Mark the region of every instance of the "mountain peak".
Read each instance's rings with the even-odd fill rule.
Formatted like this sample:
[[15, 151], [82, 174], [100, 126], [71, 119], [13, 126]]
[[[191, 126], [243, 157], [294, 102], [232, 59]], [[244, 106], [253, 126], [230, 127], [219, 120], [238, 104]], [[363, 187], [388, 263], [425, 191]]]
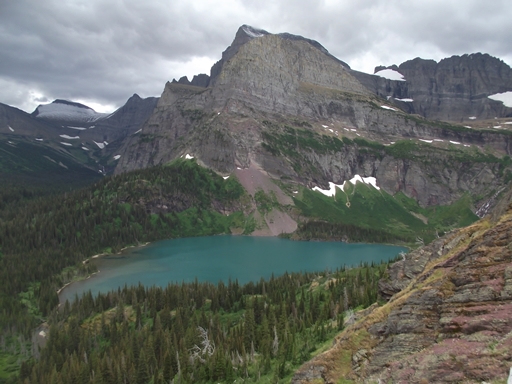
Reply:
[[50, 104], [61, 104], [75, 107], [79, 108], [88, 109], [94, 111], [93, 109], [85, 105], [80, 103], [62, 99], [56, 99]]
[[95, 110], [83, 104], [67, 100], [57, 99], [49, 104], [39, 105], [32, 114], [35, 117], [53, 120], [83, 123], [93, 122], [105, 116], [106, 114], [96, 112]]
[[264, 30], [252, 27], [252, 26], [244, 24], [239, 29], [237, 33], [237, 35], [240, 33], [244, 33], [248, 36], [252, 38], [256, 38], [264, 36], [270, 34], [270, 33]]

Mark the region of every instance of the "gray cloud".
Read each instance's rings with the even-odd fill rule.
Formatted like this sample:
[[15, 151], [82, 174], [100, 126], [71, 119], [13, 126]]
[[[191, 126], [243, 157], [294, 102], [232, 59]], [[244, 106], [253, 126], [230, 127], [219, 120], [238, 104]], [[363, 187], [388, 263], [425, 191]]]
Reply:
[[0, 3], [0, 102], [15, 106], [30, 112], [41, 102], [58, 98], [81, 101], [91, 106], [106, 109], [119, 107], [135, 92], [144, 97], [160, 95], [166, 81], [186, 75], [209, 72], [210, 66], [220, 58], [221, 53], [231, 42], [239, 26], [246, 23], [273, 33], [288, 32], [301, 35], [317, 40], [333, 54], [356, 69], [371, 72], [375, 66], [395, 64], [417, 57], [439, 59], [456, 54], [483, 52], [499, 57], [510, 64], [512, 56], [508, 39], [512, 35], [511, 10], [504, 1], [498, 0], [490, 4], [477, 0], [454, 1], [357, 0], [307, 0], [285, 1], [257, 0], [196, 1], [132, 0], [17, 0]]

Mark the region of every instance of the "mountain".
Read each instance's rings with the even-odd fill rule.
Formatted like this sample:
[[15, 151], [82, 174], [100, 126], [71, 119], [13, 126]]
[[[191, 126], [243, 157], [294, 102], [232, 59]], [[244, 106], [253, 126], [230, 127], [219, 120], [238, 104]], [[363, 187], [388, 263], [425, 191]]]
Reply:
[[439, 62], [418, 58], [404, 62], [398, 66], [394, 65], [387, 67], [376, 67], [375, 76], [355, 71], [351, 73], [368, 88], [377, 95], [387, 99], [408, 113], [417, 114], [429, 119], [451, 121], [472, 125], [476, 121], [491, 119], [498, 117], [512, 117], [512, 105], [492, 99], [494, 95], [512, 91], [512, 69], [502, 61], [487, 54], [475, 53], [443, 59]]
[[[156, 107], [139, 134], [128, 138], [119, 152], [121, 156], [114, 173], [119, 173], [166, 163], [187, 154], [195, 157], [199, 162], [223, 175], [235, 174], [242, 180], [274, 180], [291, 188], [295, 186], [329, 189], [329, 183], [340, 185], [357, 175], [376, 178], [378, 185], [390, 195], [402, 193], [415, 200], [423, 207], [451, 204], [469, 192], [474, 202], [474, 210], [488, 206], [495, 194], [509, 182], [512, 170], [510, 160], [512, 135], [507, 128], [506, 109], [493, 111], [499, 118], [489, 125], [474, 127], [429, 120], [415, 114], [406, 113], [409, 102], [383, 97], [395, 87], [404, 87], [404, 93], [394, 95], [407, 97], [408, 81], [389, 80], [375, 75], [362, 75], [331, 55], [318, 42], [290, 34], [274, 34], [244, 25], [237, 32], [233, 43], [223, 52], [221, 60], [212, 67], [208, 87], [193, 85], [184, 79], [167, 83]], [[494, 87], [496, 80], [494, 76], [488, 88], [489, 93], [510, 90], [506, 82], [500, 89]], [[255, 192], [266, 184], [245, 184]], [[506, 78], [506, 65], [502, 64], [501, 74]], [[483, 61], [500, 62], [485, 55]], [[497, 105], [502, 103], [488, 99], [487, 104]], [[390, 88], [384, 94], [379, 85]], [[421, 101], [420, 93], [410, 93]], [[418, 90], [423, 83], [416, 81]], [[471, 95], [481, 89], [477, 86]]]
[[331, 349], [308, 362], [295, 373], [291, 383], [375, 382], [436, 382], [450, 383], [473, 382], [503, 382], [508, 377], [512, 359], [512, 322], [510, 314], [512, 310], [512, 254], [510, 241], [512, 234], [512, 190], [508, 189], [491, 215], [468, 227], [453, 232], [406, 255], [388, 269], [387, 277], [379, 282], [381, 296], [388, 301], [383, 305], [374, 305], [348, 321], [346, 329], [336, 337]]
[[[75, 176], [82, 185], [85, 180], [96, 180], [98, 173], [105, 174], [112, 170], [118, 158], [116, 152], [120, 144], [127, 136], [135, 133], [147, 119], [156, 105], [157, 98], [149, 98], [143, 99], [135, 94], [123, 106], [111, 114], [101, 114], [82, 104], [69, 101], [58, 100], [46, 105], [41, 105], [31, 114], [0, 103], [0, 146], [5, 147], [0, 156], [0, 178], [38, 184], [52, 180], [55, 185], [61, 182], [65, 184]], [[54, 176], [71, 167], [75, 170], [63, 179]], [[51, 161], [47, 159], [59, 159], [59, 161]], [[89, 175], [84, 178], [84, 172]]]
[[82, 104], [70, 101], [57, 99], [52, 102], [52, 103], [44, 105], [39, 105], [32, 114], [34, 116], [39, 118], [57, 121], [79, 123], [91, 123], [106, 116], [107, 114], [98, 113], [91, 108]]

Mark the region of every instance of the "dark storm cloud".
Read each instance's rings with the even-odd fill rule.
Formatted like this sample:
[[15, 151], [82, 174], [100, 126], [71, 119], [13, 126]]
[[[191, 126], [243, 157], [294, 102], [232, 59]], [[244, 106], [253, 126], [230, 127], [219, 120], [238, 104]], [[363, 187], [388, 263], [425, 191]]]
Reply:
[[318, 40], [334, 55], [347, 62], [354, 68], [369, 71], [379, 64], [389, 65], [417, 57], [440, 59], [451, 55], [481, 51], [497, 56], [510, 63], [509, 37], [512, 33], [509, 10], [504, 1], [484, 2], [475, 0], [449, 1], [362, 0], [358, 1], [277, 1], [263, 0], [191, 1], [79, 0], [4, 0], [0, 5], [0, 101], [30, 111], [41, 101], [64, 98], [113, 107], [121, 106], [132, 93], [139, 93], [142, 97], [159, 95], [166, 81], [195, 73], [206, 72], [231, 42], [239, 26], [245, 23], [276, 33], [285, 31]]

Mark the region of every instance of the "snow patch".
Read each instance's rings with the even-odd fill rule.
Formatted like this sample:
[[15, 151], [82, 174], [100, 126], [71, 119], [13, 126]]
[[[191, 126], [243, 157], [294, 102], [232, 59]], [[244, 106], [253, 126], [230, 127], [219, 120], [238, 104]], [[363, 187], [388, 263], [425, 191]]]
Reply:
[[472, 120], [476, 120], [477, 117], [475, 116], [470, 116], [469, 119]]
[[103, 142], [105, 146], [108, 146], [110, 144], [106, 141]]
[[86, 130], [87, 128], [82, 127], [68, 126], [66, 127], [71, 129], [78, 130]]
[[396, 98], [394, 99], [399, 101], [406, 102], [413, 102], [413, 99], [409, 98], [405, 98], [401, 99], [400, 98]]
[[[347, 181], [342, 184], [334, 184], [333, 182], [329, 182], [329, 189], [324, 190], [317, 186], [312, 188], [313, 191], [317, 191], [329, 197], [335, 196], [337, 187], [343, 191]], [[375, 177], [362, 177], [356, 174], [353, 178], [348, 181], [354, 185], [358, 182], [373, 186], [375, 189], [380, 190], [380, 187], [377, 186], [377, 181]]]
[[329, 197], [335, 196], [336, 192], [335, 190], [336, 188], [340, 188], [343, 192], [343, 186], [344, 184], [337, 185], [332, 182], [329, 182], [329, 188], [328, 190], [324, 190], [318, 187], [313, 187], [312, 189], [313, 191], [317, 191]]
[[63, 145], [68, 146], [72, 146], [72, 144], [71, 143], [63, 142], [59, 142]]
[[79, 107], [72, 105], [54, 102], [49, 104], [37, 106], [37, 118], [46, 118], [60, 120], [65, 120], [79, 122], [89, 123], [108, 116], [104, 113], [99, 113], [90, 108]]
[[345, 131], [349, 131], [349, 129], [348, 128], [344, 128]]
[[332, 134], [334, 132], [333, 129], [329, 129], [329, 130]]
[[498, 126], [493, 126], [494, 129], [499, 129], [503, 127], [500, 125], [496, 125]]
[[113, 156], [114, 161], [115, 160], [118, 160], [121, 156], [122, 155], [117, 155]]
[[80, 148], [86, 151], [88, 151], [90, 150], [86, 147], [83, 146]]
[[99, 143], [93, 140], [93, 141], [100, 149], [104, 149], [105, 148], [105, 144], [103, 143]]
[[229, 175], [227, 176], [223, 176], [223, 179], [226, 180], [230, 177]]
[[432, 140], [419, 139], [419, 141], [425, 142], [427, 143], [431, 143], [434, 141]]
[[242, 28], [245, 33], [249, 36], [253, 38], [256, 38], [261, 37], [265, 35], [262, 31], [246, 25], [245, 24]]
[[143, 130], [141, 129], [140, 129], [135, 132], [133, 133], [135, 134], [139, 133]]
[[8, 126], [9, 130], [13, 132], [14, 132], [14, 129], [10, 126]]
[[510, 125], [512, 124], [512, 122], [506, 122], [503, 124]]
[[44, 140], [41, 138], [35, 138], [36, 141], [40, 141], [40, 142]]
[[508, 91], [508, 92], [493, 94], [494, 95], [489, 95], [488, 98], [489, 98], [496, 101], [500, 101], [507, 107], [512, 107], [512, 91]]
[[387, 106], [383, 105], [382, 104], [381, 108], [394, 111], [397, 111], [397, 109]]
[[473, 127], [469, 126], [465, 126], [463, 127], [471, 129]]
[[399, 81], [406, 81], [406, 80], [402, 74], [397, 71], [390, 69], [384, 69], [373, 74], [375, 75], [386, 78], [387, 79]]
[[450, 143], [457, 145], [460, 145], [462, 143], [454, 141], [450, 141]]
[[354, 128], [350, 129], [350, 131], [356, 132], [358, 130], [356, 129], [352, 129]]
[[328, 126], [326, 125], [322, 125], [323, 128], [328, 128]]
[[294, 191], [291, 193], [295, 194], [298, 194], [298, 191]]
[[439, 139], [434, 139], [434, 141], [438, 142], [442, 142], [445, 140]]
[[79, 136], [73, 136], [73, 137], [68, 135], [62, 134], [64, 135], [58, 135], [62, 138], [71, 140], [75, 139], [79, 139]]
[[349, 180], [352, 184], [356, 185], [356, 184], [358, 181], [363, 183], [365, 184], [369, 184], [371, 185], [378, 190], [380, 190], [380, 187], [377, 186], [377, 182], [375, 177], [360, 177], [362, 176], [356, 174], [351, 180]]
[[185, 159], [193, 159], [194, 157], [188, 154], [186, 154], [185, 157]]

